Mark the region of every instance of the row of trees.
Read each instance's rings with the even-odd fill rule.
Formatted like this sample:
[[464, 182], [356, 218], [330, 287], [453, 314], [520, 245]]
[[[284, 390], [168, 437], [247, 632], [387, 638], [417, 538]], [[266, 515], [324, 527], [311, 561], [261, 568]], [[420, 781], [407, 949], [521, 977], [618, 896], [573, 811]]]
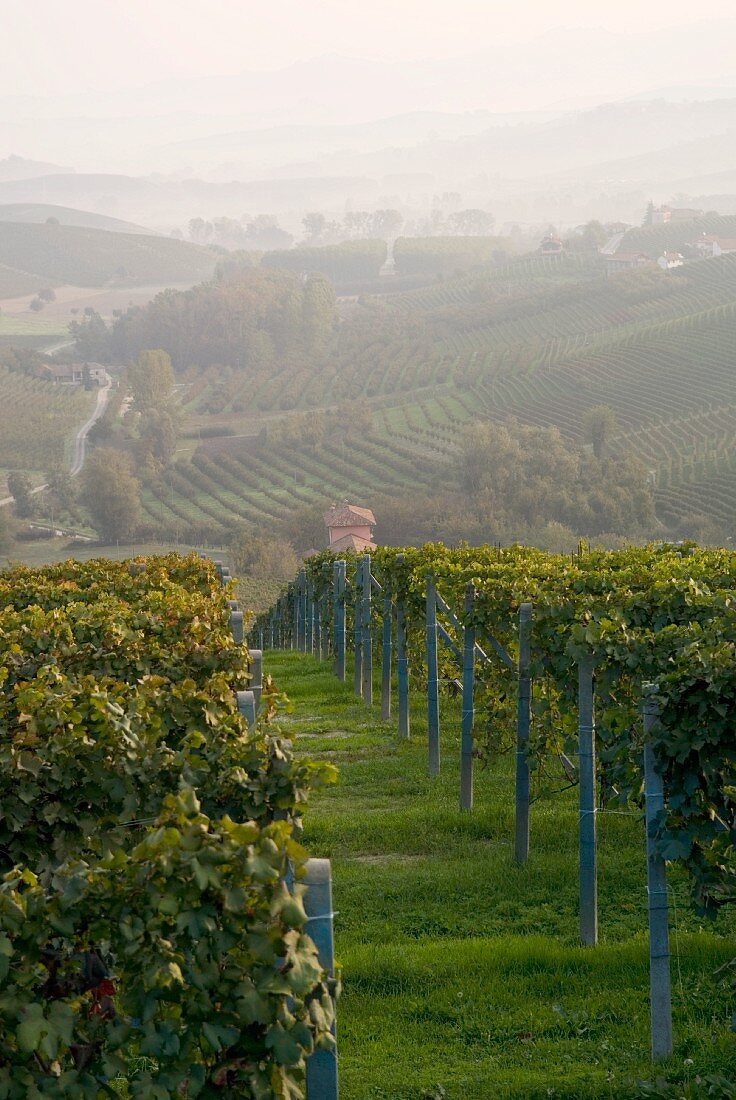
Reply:
[[146, 349], [159, 348], [166, 352], [176, 370], [222, 364], [245, 370], [262, 368], [276, 361], [321, 355], [332, 337], [336, 316], [334, 289], [324, 277], [317, 275], [304, 279], [281, 270], [239, 270], [215, 282], [200, 284], [187, 291], [165, 290], [144, 307], [132, 307], [116, 319], [110, 329], [96, 313], [71, 326], [79, 355], [104, 362], [122, 362], [138, 358]]

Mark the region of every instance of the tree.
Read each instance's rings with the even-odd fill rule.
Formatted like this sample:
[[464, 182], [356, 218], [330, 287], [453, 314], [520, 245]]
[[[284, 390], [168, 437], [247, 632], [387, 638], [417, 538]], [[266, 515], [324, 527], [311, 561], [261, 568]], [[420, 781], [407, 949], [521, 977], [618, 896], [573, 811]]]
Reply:
[[604, 456], [608, 442], [618, 429], [615, 414], [609, 405], [601, 404], [592, 407], [587, 410], [583, 418], [583, 430], [585, 439], [592, 444], [595, 457], [600, 459]]
[[31, 300], [30, 304], [30, 309], [35, 312], [40, 312], [44, 307], [44, 302], [41, 298], [37, 296]]
[[8, 489], [15, 502], [15, 513], [20, 518], [29, 518], [35, 513], [35, 503], [29, 478], [23, 472], [13, 471], [8, 474], [7, 481]]
[[11, 526], [8, 519], [7, 513], [7, 509], [0, 509], [0, 556], [4, 556], [8, 554], [12, 545], [12, 535]]
[[51, 288], [45, 288], [38, 291], [38, 297], [45, 302], [52, 302], [56, 300], [56, 296], [55, 291]]
[[492, 215], [481, 209], [464, 209], [450, 214], [447, 220], [448, 227], [451, 233], [464, 236], [482, 236], [491, 234], [494, 223], [494, 219]]
[[86, 463], [82, 478], [81, 498], [91, 515], [95, 526], [104, 541], [111, 542], [128, 539], [134, 533], [140, 514], [140, 488], [138, 480], [133, 475], [131, 461], [126, 454], [111, 448], [101, 448], [93, 451]]
[[308, 212], [302, 220], [307, 242], [311, 244], [319, 240], [323, 237], [327, 222], [325, 216], [319, 212]]
[[167, 352], [161, 349], [141, 351], [137, 359], [128, 367], [128, 382], [134, 398], [134, 408], [142, 412], [162, 408], [167, 405], [173, 391], [175, 380], [171, 359]]
[[230, 544], [234, 568], [238, 575], [261, 580], [268, 580], [285, 583], [292, 580], [298, 569], [298, 558], [293, 546], [287, 540], [254, 535], [250, 530], [237, 532]]
[[381, 238], [389, 238], [397, 235], [403, 224], [404, 220], [403, 215], [397, 210], [393, 209], [375, 210], [372, 219], [372, 232], [374, 237]]
[[653, 201], [649, 199], [646, 209], [642, 224], [644, 226], [651, 226], [653, 223], [653, 219], [655, 208]]

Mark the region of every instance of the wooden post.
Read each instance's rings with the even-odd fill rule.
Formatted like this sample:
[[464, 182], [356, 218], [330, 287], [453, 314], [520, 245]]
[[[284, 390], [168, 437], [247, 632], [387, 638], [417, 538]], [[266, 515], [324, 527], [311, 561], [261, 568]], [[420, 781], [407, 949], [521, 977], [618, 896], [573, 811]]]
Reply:
[[381, 678], [381, 718], [385, 721], [389, 719], [391, 714], [391, 676], [392, 654], [392, 601], [390, 595], [384, 593], [383, 604], [382, 629], [382, 655]]
[[[334, 934], [330, 861], [326, 859], [309, 859], [306, 864], [304, 906], [307, 917], [306, 931], [316, 946], [320, 965], [330, 978], [334, 978]], [[337, 1053], [336, 1048], [328, 1051], [316, 1050], [306, 1061], [306, 1090], [307, 1100], [338, 1100], [338, 1074]]]
[[645, 814], [646, 822], [647, 876], [650, 972], [650, 1008], [652, 1060], [656, 1061], [673, 1053], [673, 1042], [666, 864], [656, 848], [655, 837], [664, 809], [663, 781], [651, 743], [651, 738], [659, 719], [659, 708], [656, 698], [658, 685], [648, 684], [644, 686], [643, 722], [644, 726]]
[[361, 627], [362, 633], [362, 694], [364, 702], [368, 705], [372, 705], [373, 699], [372, 627], [371, 572], [371, 555], [364, 555], [362, 561]]
[[596, 946], [598, 937], [597, 870], [596, 837], [596, 781], [594, 703], [594, 665], [592, 655], [587, 655], [578, 660], [579, 807], [579, 905], [580, 941], [585, 946]]
[[405, 609], [403, 598], [399, 593], [397, 597], [396, 616], [396, 625], [397, 639], [396, 643], [397, 657], [398, 730], [399, 736], [403, 738], [410, 738], [410, 712], [408, 676], [409, 672], [408, 661]]
[[345, 586], [346, 564], [344, 560], [333, 562], [333, 616], [335, 667], [335, 674], [340, 681], [344, 682], [346, 678], [346, 625], [345, 602]]
[[519, 640], [517, 704], [516, 782], [515, 801], [515, 826], [514, 859], [516, 863], [525, 863], [528, 857], [530, 828], [529, 816], [530, 800], [530, 773], [527, 754], [530, 729], [531, 705], [531, 683], [530, 678], [532, 603], [523, 603], [519, 610]]
[[427, 574], [426, 581], [426, 648], [427, 670], [427, 711], [428, 733], [428, 771], [431, 778], [440, 774], [440, 735], [439, 702], [438, 643], [437, 618], [437, 608], [434, 578], [431, 574]]
[[475, 628], [471, 621], [474, 608], [475, 589], [471, 582], [466, 588], [464, 608], [465, 616], [463, 654], [462, 685], [460, 802], [460, 810], [471, 811], [473, 804], [473, 736], [474, 714], [474, 672], [475, 650]]

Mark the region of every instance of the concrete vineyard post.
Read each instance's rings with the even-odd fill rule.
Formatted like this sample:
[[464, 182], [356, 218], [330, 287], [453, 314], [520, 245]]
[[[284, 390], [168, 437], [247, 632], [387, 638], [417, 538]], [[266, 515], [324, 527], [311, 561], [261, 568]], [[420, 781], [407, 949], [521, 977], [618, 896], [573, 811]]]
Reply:
[[[331, 874], [330, 861], [326, 859], [309, 859], [306, 864], [304, 906], [307, 917], [306, 931], [317, 949], [319, 963], [330, 978], [334, 978], [334, 939]], [[336, 1047], [331, 1050], [316, 1050], [306, 1061], [306, 1090], [307, 1100], [339, 1100], [337, 1051]]]
[[299, 606], [298, 583], [298, 575], [292, 587], [292, 629], [291, 648], [295, 650], [299, 649]]
[[473, 584], [468, 584], [466, 588], [464, 609], [465, 614], [462, 679], [461, 755], [460, 796], [460, 810], [471, 811], [473, 804], [473, 736], [474, 714], [474, 688], [475, 628], [472, 622], [475, 594], [475, 590]]
[[440, 734], [439, 701], [438, 642], [437, 619], [437, 605], [434, 578], [430, 573], [426, 576], [426, 649], [427, 671], [427, 711], [428, 733], [428, 770], [430, 776], [437, 776], [440, 772]]
[[649, 927], [651, 1052], [654, 1061], [671, 1055], [673, 1048], [670, 963], [666, 869], [665, 861], [658, 853], [655, 840], [656, 832], [664, 806], [663, 781], [651, 743], [651, 738], [659, 719], [659, 707], [656, 699], [657, 685], [644, 685], [643, 725], [644, 729], [645, 815], [646, 825], [648, 917]]
[[263, 686], [263, 672], [262, 649], [252, 649], [249, 654], [250, 662], [250, 687], [253, 693], [255, 699], [256, 711], [259, 709]]
[[231, 610], [230, 615], [230, 626], [234, 640], [237, 645], [242, 645], [244, 642], [244, 619], [243, 612], [238, 610]]
[[362, 636], [362, 693], [365, 704], [372, 705], [373, 699], [372, 629], [371, 570], [371, 560], [370, 555], [365, 555], [362, 560], [361, 624]]
[[382, 625], [382, 654], [381, 677], [381, 718], [385, 721], [389, 719], [391, 714], [391, 677], [392, 655], [392, 601], [390, 595], [385, 594], [383, 600]]
[[598, 937], [597, 864], [596, 839], [596, 775], [594, 709], [594, 665], [592, 655], [588, 654], [578, 660], [579, 817], [579, 918], [581, 943], [585, 946], [596, 946]]
[[236, 693], [236, 701], [239, 712], [249, 727], [254, 727], [256, 722], [257, 713], [256, 700], [253, 690], [245, 690]]
[[529, 814], [530, 800], [530, 772], [527, 754], [530, 730], [531, 698], [531, 683], [530, 679], [532, 603], [523, 603], [519, 610], [519, 641], [517, 703], [516, 774], [515, 789], [515, 824], [514, 861], [522, 864], [528, 859], [530, 828]]
[[346, 562], [342, 560], [333, 563], [333, 616], [334, 638], [333, 644], [335, 657], [335, 674], [340, 681], [344, 682], [346, 678], [346, 630], [345, 597]]

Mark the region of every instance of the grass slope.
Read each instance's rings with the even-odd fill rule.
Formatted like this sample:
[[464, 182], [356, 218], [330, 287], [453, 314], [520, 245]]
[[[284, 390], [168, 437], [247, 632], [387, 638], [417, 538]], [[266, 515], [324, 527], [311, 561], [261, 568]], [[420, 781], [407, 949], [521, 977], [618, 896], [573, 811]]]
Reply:
[[[476, 805], [470, 815], [458, 812], [459, 707], [451, 702], [443, 706], [443, 776], [431, 782], [426, 775], [426, 730], [419, 698], [412, 699], [412, 740], [399, 743], [393, 723], [384, 724], [321, 664], [297, 653], [268, 652], [265, 665], [294, 706], [282, 722], [304, 755], [332, 760], [341, 768], [339, 784], [318, 796], [306, 815], [304, 841], [311, 854], [332, 859], [337, 953], [343, 969], [344, 988], [338, 1018], [342, 1100], [527, 1100], [643, 1096], [635, 1082], [655, 1076], [649, 1061], [645, 864], [642, 823], [634, 817], [605, 814], [600, 817], [600, 891], [601, 945], [593, 950], [577, 946], [577, 815], [574, 791], [533, 806], [531, 858], [524, 869], [512, 864], [512, 761], [507, 759], [476, 775]], [[688, 909], [685, 884], [671, 872], [673, 907], [673, 985], [676, 1047], [673, 1057], [656, 1071], [679, 1081], [704, 1073], [736, 1074], [736, 1046], [729, 1032], [730, 978], [716, 970], [734, 956], [734, 918], [703, 931]]]

